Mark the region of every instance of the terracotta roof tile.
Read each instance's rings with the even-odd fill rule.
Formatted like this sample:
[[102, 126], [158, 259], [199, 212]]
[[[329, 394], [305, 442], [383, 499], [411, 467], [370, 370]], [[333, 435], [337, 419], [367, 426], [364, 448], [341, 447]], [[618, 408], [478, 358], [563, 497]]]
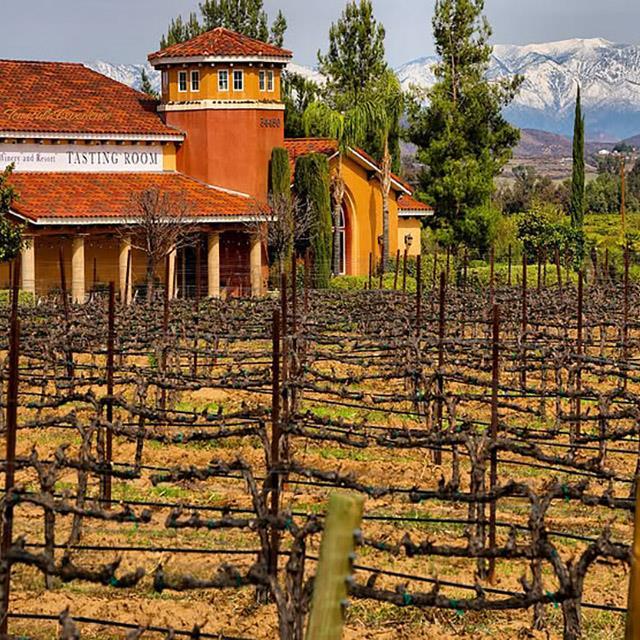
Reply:
[[402, 195], [398, 200], [398, 206], [401, 211], [414, 211], [433, 212], [433, 208], [425, 203], [419, 201], [413, 197], [406, 195]]
[[[285, 140], [285, 147], [289, 153], [292, 174], [294, 172], [295, 162], [299, 156], [311, 153], [320, 153], [331, 156], [338, 151], [338, 146], [335, 140], [328, 138], [293, 138]], [[379, 168], [378, 162], [371, 156], [361, 148], [356, 147], [351, 149], [370, 163]], [[392, 173], [393, 179], [408, 191], [413, 191], [412, 187], [398, 176]]]
[[175, 135], [180, 132], [165, 125], [156, 111], [157, 102], [140, 92], [76, 63], [38, 62], [0, 60], [0, 132], [85, 133], [105, 134]]
[[199, 35], [188, 41], [170, 46], [162, 50], [149, 54], [148, 59], [153, 63], [159, 63], [164, 59], [172, 58], [205, 57], [254, 57], [258, 58], [267, 57], [292, 58], [292, 52], [249, 37], [224, 28], [216, 28]]
[[120, 218], [133, 215], [131, 209], [132, 199], [135, 194], [154, 187], [173, 196], [184, 196], [194, 217], [243, 216], [255, 216], [257, 212], [264, 212], [266, 208], [251, 197], [225, 191], [205, 184], [181, 174], [172, 172], [152, 173], [13, 173], [10, 180], [20, 197], [11, 206], [15, 212], [35, 222], [41, 218], [66, 220], [80, 218]]

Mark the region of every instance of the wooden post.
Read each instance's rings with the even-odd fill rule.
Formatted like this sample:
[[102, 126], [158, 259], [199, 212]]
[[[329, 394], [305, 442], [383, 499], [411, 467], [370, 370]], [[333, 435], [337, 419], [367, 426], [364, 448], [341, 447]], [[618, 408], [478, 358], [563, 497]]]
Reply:
[[[113, 421], [113, 402], [111, 398], [114, 392], [115, 321], [115, 287], [114, 282], [109, 282], [108, 318], [107, 351], [106, 371], [107, 385], [107, 395], [109, 398], [106, 404], [106, 419], [109, 424], [106, 430], [106, 449], [105, 454], [107, 467], [111, 469], [113, 454], [113, 433], [110, 425]], [[107, 509], [111, 508], [112, 482], [111, 475], [107, 474], [103, 476], [103, 497]]]
[[127, 253], [126, 273], [124, 293], [123, 305], [129, 305], [132, 292], [129, 291], [131, 276], [131, 266], [132, 252], [130, 247]]
[[416, 260], [416, 331], [416, 335], [419, 337], [421, 333], [422, 299], [422, 256], [418, 255]]
[[495, 302], [495, 251], [492, 245], [490, 252], [490, 305], [493, 306]]
[[511, 287], [512, 285], [512, 246], [513, 245], [509, 244], [508, 249], [508, 286]]
[[[20, 280], [20, 260], [16, 260], [12, 275], [13, 279], [12, 287], [13, 291], [10, 314], [9, 361], [8, 381], [6, 403], [6, 459], [5, 482], [5, 495], [13, 489], [15, 482], [15, 461], [17, 441], [17, 421], [19, 378], [20, 333], [20, 322], [18, 316], [19, 288]], [[2, 609], [0, 613], [0, 636], [6, 637], [8, 629], [8, 615], [10, 598], [11, 564], [7, 562], [8, 553], [12, 545], [13, 531], [13, 512], [14, 506], [11, 501], [7, 501], [5, 505], [2, 535], [1, 556], [2, 561], [7, 563], [2, 578]]]
[[433, 268], [432, 279], [432, 291], [434, 291], [435, 292], [437, 272], [438, 256], [438, 245], [436, 244], [434, 248]]
[[305, 317], [308, 313], [309, 309], [309, 299], [310, 277], [310, 251], [308, 248], [305, 252], [304, 269], [304, 311]]
[[403, 293], [406, 293], [407, 273], [407, 264], [408, 254], [408, 250], [405, 246], [403, 261], [403, 283], [402, 287], [403, 289]]
[[[281, 435], [280, 412], [281, 391], [280, 386], [280, 337], [281, 321], [279, 309], [275, 308], [273, 312], [272, 329], [272, 409], [271, 416], [272, 428], [271, 435], [270, 468], [271, 497], [270, 510], [272, 516], [277, 516], [279, 512], [280, 498], [280, 479], [278, 474], [273, 471], [280, 461], [280, 445]], [[276, 577], [278, 570], [278, 559], [280, 536], [278, 529], [272, 528], [270, 539], [270, 556], [268, 560], [269, 575]]]
[[621, 207], [620, 209], [621, 213], [622, 235], [626, 243], [626, 187], [625, 180], [626, 176], [625, 163], [625, 159], [622, 155], [621, 164]]
[[625, 640], [637, 640], [640, 636], [640, 478], [636, 476], [636, 490], [633, 544], [631, 550], [631, 566], [628, 591], [628, 601], [625, 634]]
[[527, 255], [523, 248], [522, 261], [522, 303], [521, 326], [522, 358], [522, 364], [521, 385], [523, 389], [526, 389], [527, 381], [527, 363], [526, 358], [527, 354], [526, 345], [526, 335], [528, 328], [528, 305], [527, 282]]
[[373, 256], [371, 252], [369, 254], [368, 276], [368, 289], [372, 291], [372, 282], [373, 260]]
[[623, 387], [626, 391], [628, 384], [628, 380], [626, 376], [627, 371], [628, 349], [628, 339], [629, 331], [628, 327], [629, 319], [629, 276], [630, 264], [629, 247], [628, 243], [625, 243], [624, 260], [624, 287], [623, 310], [622, 344], [622, 358], [624, 362], [625, 370], [625, 377], [623, 383]]
[[394, 286], [394, 291], [397, 291], [398, 280], [399, 276], [400, 261], [400, 257], [401, 253], [399, 248], [397, 251], [395, 265]]
[[[168, 254], [165, 259], [165, 281], [163, 301], [163, 340], [161, 361], [160, 366], [162, 375], [164, 376], [166, 372], [167, 362], [168, 336], [169, 320], [169, 298], [170, 276], [170, 257]], [[166, 407], [167, 392], [164, 387], [161, 392], [161, 407], [164, 411]]]
[[[438, 372], [437, 377], [438, 397], [436, 405], [436, 425], [437, 433], [440, 434], [442, 430], [443, 410], [444, 378], [441, 370], [444, 365], [444, 348], [445, 326], [446, 283], [446, 276], [443, 270], [440, 279], [439, 310], [438, 337]], [[439, 445], [434, 452], [434, 462], [437, 466], [442, 464], [442, 451]]]
[[193, 368], [192, 372], [193, 378], [197, 378], [198, 372], [198, 359], [199, 337], [199, 321], [200, 313], [201, 291], [202, 282], [201, 281], [202, 268], [201, 251], [201, 242], [198, 236], [196, 247], [196, 263], [195, 286], [195, 308], [194, 331], [194, 343], [193, 364]]
[[556, 248], [555, 253], [556, 270], [557, 276], [557, 284], [561, 295], [563, 291], [562, 276], [560, 258], [559, 249]]
[[[494, 492], [498, 482], [498, 465], [497, 452], [495, 448], [498, 432], [498, 407], [499, 373], [500, 327], [500, 309], [499, 305], [493, 305], [492, 359], [492, 384], [491, 407], [491, 440], [494, 447], [491, 452], [490, 461], [490, 490]], [[490, 504], [489, 543], [489, 549], [495, 549], [497, 540], [496, 531], [496, 524], [497, 504], [496, 500], [492, 500]], [[489, 558], [489, 581], [493, 584], [495, 580], [495, 558]]]
[[578, 273], [578, 307], [577, 312], [578, 316], [577, 321], [577, 340], [576, 349], [579, 361], [576, 373], [576, 400], [575, 404], [576, 416], [576, 428], [575, 433], [578, 438], [581, 432], [581, 400], [580, 396], [582, 388], [581, 381], [582, 378], [581, 373], [582, 366], [581, 357], [583, 350], [583, 273], [581, 269]]
[[74, 375], [74, 371], [73, 354], [69, 345], [70, 341], [70, 310], [69, 299], [66, 282], [66, 277], [64, 263], [64, 256], [63, 247], [60, 245], [59, 252], [60, 286], [63, 303], [63, 307], [65, 323], [66, 343], [65, 353], [67, 377], [71, 380]]
[[305, 640], [341, 640], [348, 594], [348, 579], [351, 575], [351, 559], [354, 552], [356, 536], [362, 520], [364, 499], [360, 496], [341, 494], [331, 494], [321, 545], [319, 561], [315, 581], [309, 621]]

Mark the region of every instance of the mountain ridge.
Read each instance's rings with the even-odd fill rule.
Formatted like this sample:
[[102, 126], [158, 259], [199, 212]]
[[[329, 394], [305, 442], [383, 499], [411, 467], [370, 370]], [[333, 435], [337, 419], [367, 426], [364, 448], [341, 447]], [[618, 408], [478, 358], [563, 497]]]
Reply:
[[[603, 38], [575, 39], [522, 45], [506, 44], [494, 45], [488, 76], [491, 81], [521, 73], [524, 79], [520, 92], [512, 104], [505, 109], [505, 117], [520, 129], [535, 129], [562, 135], [572, 135], [575, 98], [577, 86], [581, 86], [587, 138], [601, 143], [614, 142], [632, 137], [640, 133], [640, 45], [616, 44]], [[160, 89], [160, 75], [148, 63], [135, 65], [112, 64], [104, 61], [86, 62], [87, 66], [112, 78], [139, 89], [141, 70], [145, 68], [155, 90]], [[437, 61], [436, 56], [422, 56], [399, 66], [396, 71], [404, 89], [414, 86], [428, 90], [436, 81], [433, 66]], [[292, 63], [289, 70], [321, 83], [324, 77], [316, 70]]]

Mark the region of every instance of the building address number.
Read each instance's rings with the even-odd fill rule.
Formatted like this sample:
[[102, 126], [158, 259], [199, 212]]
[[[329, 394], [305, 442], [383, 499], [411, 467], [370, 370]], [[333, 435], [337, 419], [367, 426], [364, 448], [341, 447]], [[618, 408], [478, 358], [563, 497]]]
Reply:
[[280, 118], [261, 118], [260, 123], [260, 128], [281, 128], [281, 122]]

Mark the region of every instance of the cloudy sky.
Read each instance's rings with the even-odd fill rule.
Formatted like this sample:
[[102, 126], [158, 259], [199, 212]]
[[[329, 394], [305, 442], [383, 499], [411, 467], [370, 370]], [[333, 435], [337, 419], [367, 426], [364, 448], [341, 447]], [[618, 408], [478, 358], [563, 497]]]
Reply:
[[[0, 58], [84, 61], [100, 59], [121, 63], [140, 62], [157, 47], [159, 38], [171, 18], [180, 12], [186, 14], [197, 7], [197, 0], [24, 0], [16, 1], [2, 0], [0, 24]], [[486, 0], [486, 10], [494, 29], [494, 42], [519, 44], [582, 37], [603, 37], [619, 43], [639, 43], [640, 0]], [[373, 0], [377, 15], [384, 23], [387, 30], [387, 52], [390, 63], [395, 66], [433, 52], [430, 23], [435, 0]], [[324, 47], [329, 26], [340, 14], [346, 0], [265, 0], [265, 6], [273, 16], [279, 7], [285, 12], [289, 22], [286, 45], [294, 50], [296, 62], [313, 66], [318, 48]]]

